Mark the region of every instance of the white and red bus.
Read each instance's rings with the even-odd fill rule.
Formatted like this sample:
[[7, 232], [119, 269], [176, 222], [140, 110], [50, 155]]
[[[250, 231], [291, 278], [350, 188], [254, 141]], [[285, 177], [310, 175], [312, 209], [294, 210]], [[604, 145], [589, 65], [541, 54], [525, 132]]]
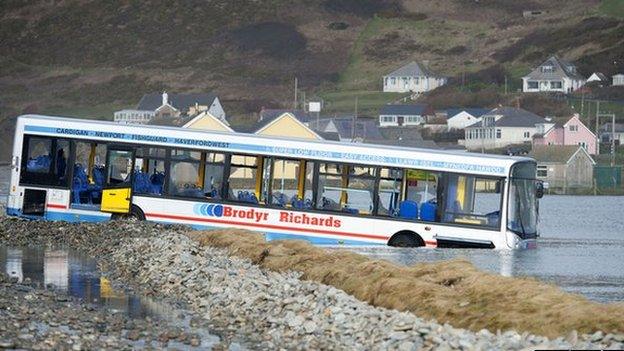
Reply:
[[73, 221], [98, 221], [129, 217], [160, 222], [185, 224], [200, 228], [243, 228], [265, 233], [267, 240], [294, 238], [329, 245], [374, 245], [483, 248], [515, 248], [533, 245], [537, 236], [538, 200], [542, 193], [540, 183], [536, 178], [536, 162], [530, 158], [499, 156], [470, 153], [259, 136], [246, 134], [212, 132], [170, 127], [123, 125], [107, 122], [35, 115], [18, 117], [14, 141], [10, 187], [7, 211], [9, 215], [35, 219]]

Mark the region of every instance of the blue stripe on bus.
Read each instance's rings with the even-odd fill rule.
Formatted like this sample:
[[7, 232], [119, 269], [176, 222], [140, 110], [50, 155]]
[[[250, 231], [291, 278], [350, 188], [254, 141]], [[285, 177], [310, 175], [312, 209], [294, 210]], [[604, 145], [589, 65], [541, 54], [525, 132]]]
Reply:
[[468, 171], [506, 176], [504, 167], [442, 161], [436, 161], [386, 156], [373, 156], [366, 154], [360, 154], [331, 151], [318, 151], [306, 149], [277, 146], [269, 146], [221, 142], [207, 140], [149, 136], [151, 135], [108, 132], [78, 129], [49, 127], [30, 125], [25, 125], [25, 131], [45, 133], [59, 135], [93, 137], [115, 139], [138, 142], [157, 142], [188, 147], [197, 146], [205, 146], [220, 150], [231, 150], [256, 153], [272, 153], [289, 155], [293, 157], [312, 158], [328, 158], [354, 162], [374, 162], [378, 164], [391, 164], [419, 168], [434, 168], [452, 171]]
[[[45, 217], [29, 216], [22, 215], [20, 209], [11, 208], [7, 208], [7, 214], [11, 216], [17, 216], [30, 219], [44, 219], [54, 221], [79, 222], [102, 222], [110, 219], [109, 215], [79, 214], [65, 212], [51, 211], [46, 212]], [[275, 233], [269, 232], [265, 234], [266, 241], [290, 239], [295, 239], [304, 240], [320, 246], [325, 245], [329, 245], [334, 246], [338, 245], [355, 246], [361, 246], [384, 245], [382, 244], [356, 240], [344, 240], [318, 237], [314, 236], [293, 234]], [[194, 225], [189, 226], [197, 230], [218, 229], [223, 229], [223, 227], [204, 225]], [[178, 222], [158, 221], [153, 221], [165, 224], [177, 223]]]

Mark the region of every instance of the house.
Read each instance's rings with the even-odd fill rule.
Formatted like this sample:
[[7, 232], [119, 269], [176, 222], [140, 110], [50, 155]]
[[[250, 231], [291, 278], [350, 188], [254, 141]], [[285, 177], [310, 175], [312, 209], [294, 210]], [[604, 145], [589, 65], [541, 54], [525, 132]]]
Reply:
[[523, 92], [559, 92], [568, 93], [576, 90], [585, 84], [585, 80], [577, 71], [576, 66], [556, 56], [552, 56], [527, 75], [523, 77]]
[[624, 138], [624, 124], [619, 123], [615, 123], [615, 126], [611, 123], [606, 123], [601, 125], [599, 129], [599, 137], [601, 142], [606, 143], [610, 143], [614, 138], [617, 145], [621, 145]]
[[303, 111], [297, 110], [266, 110], [264, 109], [260, 112], [258, 120], [254, 123], [249, 125], [238, 127], [235, 131], [260, 135], [275, 136], [297, 138], [317, 140], [324, 140], [323, 137], [306, 125], [310, 118], [308, 114]]
[[490, 109], [478, 108], [454, 108], [446, 110], [447, 122], [447, 130], [458, 129], [462, 129], [479, 121], [482, 115], [490, 111]]
[[617, 74], [613, 76], [612, 75], [613, 82], [613, 86], [624, 86], [624, 74]]
[[424, 64], [413, 61], [404, 66], [382, 77], [383, 88], [383, 92], [397, 92], [404, 93], [408, 92], [419, 93], [430, 91], [447, 83], [447, 78], [437, 74], [432, 71]]
[[114, 116], [113, 121], [120, 124], [147, 124], [153, 119], [155, 115], [154, 111], [145, 110], [127, 109], [114, 112]]
[[599, 72], [595, 72], [587, 79], [586, 83], [597, 82], [603, 84], [601, 83], [606, 83], [608, 82], [608, 78], [603, 74]]
[[206, 110], [201, 112], [187, 121], [187, 122], [182, 125], [182, 128], [196, 129], [205, 130], [215, 131], [230, 132], [234, 132], [227, 121], [214, 117], [210, 112]]
[[538, 133], [538, 127], [543, 124], [540, 129], [547, 130], [554, 124], [535, 114], [520, 108], [508, 107], [499, 107], [481, 116], [481, 120], [465, 128], [465, 138], [463, 142], [465, 147], [469, 150], [481, 150], [499, 148], [503, 148], [511, 145], [518, 144], [531, 143], [534, 134]]
[[429, 106], [422, 104], [405, 105], [403, 104], [389, 104], [383, 106], [380, 111], [379, 120], [379, 127], [396, 126], [410, 126], [421, 125], [427, 122], [428, 117], [434, 116], [434, 111]]
[[529, 155], [537, 161], [537, 178], [547, 182], [549, 189], [557, 190], [560, 189], [565, 193], [569, 188], [591, 188], [593, 185], [593, 170], [595, 162], [589, 154], [586, 149], [577, 145], [537, 145], [532, 150]]
[[177, 118], [181, 116], [195, 116], [201, 112], [207, 111], [213, 116], [223, 121], [227, 120], [222, 106], [217, 96], [211, 93], [170, 94], [164, 91], [162, 94], [156, 93], [145, 94], [141, 99], [136, 110], [149, 111], [154, 111], [154, 118], [166, 119], [167, 118]]
[[586, 149], [589, 154], [594, 155], [597, 151], [597, 137], [588, 127], [584, 125], [580, 119], [577, 113], [564, 124], [558, 124], [556, 123], [547, 129], [540, 129], [546, 126], [544, 124], [538, 125], [538, 133], [533, 136], [533, 145], [572, 145], [581, 146]]

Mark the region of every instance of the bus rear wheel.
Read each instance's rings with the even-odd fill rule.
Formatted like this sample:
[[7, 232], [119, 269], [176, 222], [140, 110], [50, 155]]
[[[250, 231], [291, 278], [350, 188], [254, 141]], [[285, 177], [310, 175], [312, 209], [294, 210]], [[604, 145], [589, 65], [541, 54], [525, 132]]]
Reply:
[[413, 232], [409, 231], [402, 231], [397, 233], [392, 236], [388, 243], [389, 246], [398, 247], [417, 247], [424, 246], [424, 242], [422, 238], [417, 234]]
[[129, 213], [125, 214], [114, 214], [112, 215], [111, 219], [116, 220], [142, 221], [146, 220], [145, 216], [143, 212], [138, 206], [132, 205]]

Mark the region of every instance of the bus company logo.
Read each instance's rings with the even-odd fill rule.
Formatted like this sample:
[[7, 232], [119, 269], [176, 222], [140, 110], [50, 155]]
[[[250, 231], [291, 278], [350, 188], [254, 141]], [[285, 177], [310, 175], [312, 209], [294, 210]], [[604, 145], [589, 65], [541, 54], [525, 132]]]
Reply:
[[224, 212], [224, 206], [219, 204], [196, 204], [194, 207], [194, 213], [199, 215], [215, 217], [222, 217]]

